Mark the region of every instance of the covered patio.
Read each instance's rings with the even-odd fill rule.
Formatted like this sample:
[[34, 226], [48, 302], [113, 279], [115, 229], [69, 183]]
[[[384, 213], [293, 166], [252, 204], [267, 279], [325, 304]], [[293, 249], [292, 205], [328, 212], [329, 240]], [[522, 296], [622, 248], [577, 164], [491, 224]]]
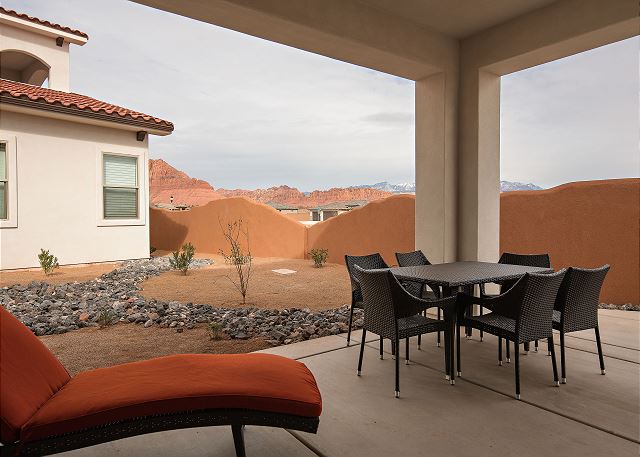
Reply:
[[[640, 427], [638, 420], [640, 372], [639, 313], [601, 309], [599, 318], [607, 370], [606, 376], [600, 375], [593, 331], [567, 335], [568, 383], [554, 388], [545, 343], [538, 352], [521, 353], [523, 396], [521, 401], [513, 400], [513, 364], [497, 365], [496, 339], [488, 334], [481, 343], [477, 335], [461, 343], [465, 366], [462, 377], [452, 386], [444, 379], [443, 350], [435, 345], [435, 335], [425, 336], [421, 351], [415, 347], [416, 339], [411, 339], [411, 364], [401, 366], [402, 397], [398, 400], [393, 397], [393, 362], [390, 352], [379, 360], [377, 338], [374, 334], [366, 346], [362, 377], [356, 376], [360, 332], [355, 332], [352, 346], [346, 347], [346, 335], [332, 336], [274, 348], [266, 351], [303, 361], [314, 373], [323, 396], [323, 413], [317, 435], [248, 426], [245, 435], [248, 456], [327, 456], [450, 455], [479, 457], [500, 455], [629, 456], [637, 453]], [[69, 457], [126, 455], [234, 456], [235, 452], [227, 426], [173, 431], [140, 436], [66, 453]]]

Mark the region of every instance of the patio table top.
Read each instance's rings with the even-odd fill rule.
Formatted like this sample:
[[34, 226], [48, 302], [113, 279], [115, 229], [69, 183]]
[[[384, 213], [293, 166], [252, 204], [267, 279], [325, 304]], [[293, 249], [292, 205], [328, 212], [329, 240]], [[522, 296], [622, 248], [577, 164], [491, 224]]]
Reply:
[[449, 263], [391, 268], [391, 272], [400, 279], [426, 283], [449, 287], [467, 286], [477, 284], [517, 279], [527, 273], [548, 273], [553, 272], [553, 268], [545, 268], [515, 265], [485, 262], [469, 261], [461, 261]]

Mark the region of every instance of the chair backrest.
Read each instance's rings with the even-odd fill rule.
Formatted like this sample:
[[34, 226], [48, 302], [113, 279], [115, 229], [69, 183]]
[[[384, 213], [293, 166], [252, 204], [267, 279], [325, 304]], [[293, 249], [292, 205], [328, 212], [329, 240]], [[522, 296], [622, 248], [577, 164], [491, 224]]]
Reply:
[[60, 362], [32, 332], [5, 309], [0, 305], [0, 441], [5, 444], [10, 444], [18, 440], [21, 427], [33, 416], [35, 412], [63, 386], [69, 381], [70, 376]]
[[[551, 268], [550, 258], [549, 254], [520, 254], [504, 252], [497, 263], [505, 264], [536, 267], [547, 268]], [[516, 280], [501, 281], [501, 293], [505, 292], [515, 285]]]
[[561, 312], [561, 324], [564, 331], [570, 332], [594, 328], [598, 325], [598, 312], [600, 291], [610, 267], [608, 264], [595, 269], [588, 269], [572, 267], [568, 269], [557, 296], [554, 308]]
[[564, 269], [557, 272], [549, 274], [537, 274], [529, 273], [525, 275], [523, 279], [524, 283], [521, 301], [516, 318], [516, 331], [519, 336], [520, 342], [532, 341], [536, 339], [543, 339], [552, 336], [552, 320], [554, 305], [561, 284], [566, 271]]
[[395, 254], [399, 267], [412, 266], [429, 265], [431, 264], [424, 254], [421, 250], [417, 250], [410, 252], [402, 253], [396, 252]]
[[357, 265], [355, 265], [354, 270], [362, 289], [364, 313], [364, 328], [384, 337], [393, 338], [396, 331], [396, 318], [392, 292], [391, 280], [396, 281], [388, 270], [366, 270]]
[[[352, 289], [354, 296], [361, 294], [360, 287], [355, 272], [354, 266], [358, 266], [363, 269], [367, 270], [374, 269], [383, 269], [388, 267], [382, 256], [378, 253], [368, 255], [358, 256], [345, 255], [345, 263], [350, 277]], [[355, 297], [360, 299], [362, 297]]]

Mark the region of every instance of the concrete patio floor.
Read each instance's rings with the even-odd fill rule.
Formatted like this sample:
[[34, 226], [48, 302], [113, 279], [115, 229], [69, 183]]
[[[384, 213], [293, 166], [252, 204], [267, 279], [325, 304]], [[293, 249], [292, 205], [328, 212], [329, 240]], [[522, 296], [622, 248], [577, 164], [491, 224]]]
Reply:
[[[567, 384], [554, 388], [550, 359], [547, 355], [546, 344], [541, 344], [540, 352], [521, 353], [522, 401], [514, 400], [514, 364], [497, 365], [497, 340], [488, 334], [481, 343], [476, 332], [471, 340], [462, 339], [462, 376], [453, 387], [443, 377], [443, 348], [436, 347], [434, 334], [423, 339], [422, 350], [418, 351], [415, 337], [411, 342], [411, 363], [400, 367], [401, 399], [393, 398], [394, 362], [388, 351], [384, 360], [379, 360], [376, 335], [367, 338], [362, 377], [356, 377], [360, 332], [355, 332], [351, 347], [346, 347], [345, 334], [264, 350], [304, 361], [315, 375], [323, 396], [323, 411], [317, 435], [248, 426], [245, 435], [248, 456], [359, 456], [418, 455], [493, 456], [625, 456], [638, 455], [640, 448], [639, 398], [640, 386], [640, 313], [602, 310], [600, 320], [607, 375], [600, 375], [593, 331], [567, 335]], [[126, 455], [145, 456], [234, 456], [231, 432], [227, 426], [157, 433], [126, 439], [64, 454], [70, 457]]]

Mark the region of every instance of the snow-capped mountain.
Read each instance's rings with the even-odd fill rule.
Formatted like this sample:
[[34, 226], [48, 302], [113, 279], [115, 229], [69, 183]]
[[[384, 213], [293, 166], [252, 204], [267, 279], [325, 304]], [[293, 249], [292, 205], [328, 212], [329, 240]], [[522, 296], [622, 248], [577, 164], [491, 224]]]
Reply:
[[[401, 194], [402, 193], [415, 193], [415, 183], [410, 183], [392, 184], [386, 181], [375, 184], [352, 186], [354, 188], [371, 188], [388, 192]], [[541, 190], [542, 188], [532, 183], [526, 183], [506, 181], [500, 181], [500, 191], [505, 192], [523, 190]]]
[[352, 186], [352, 188], [371, 188], [388, 192], [397, 193], [415, 193], [415, 183], [410, 183], [392, 184], [386, 181], [368, 185], [362, 185]]
[[500, 181], [500, 188], [501, 192], [517, 191], [522, 190], [542, 190], [541, 187], [532, 183], [526, 183], [506, 181]]

